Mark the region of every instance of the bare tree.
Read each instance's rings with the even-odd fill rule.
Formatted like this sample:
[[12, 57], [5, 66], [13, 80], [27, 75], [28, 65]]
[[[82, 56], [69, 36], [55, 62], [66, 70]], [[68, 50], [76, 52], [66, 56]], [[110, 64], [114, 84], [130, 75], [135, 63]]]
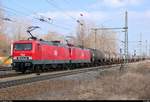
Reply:
[[43, 39], [48, 41], [59, 40], [63, 41], [64, 40], [64, 36], [56, 32], [49, 31], [48, 34], [44, 34], [42, 37]]
[[27, 33], [26, 32], [28, 26], [30, 26], [29, 22], [28, 24], [29, 21], [25, 20], [17, 19], [19, 20], [15, 20], [15, 22], [6, 22], [2, 21], [4, 22], [3, 24], [1, 23], [3, 27], [3, 30], [0, 31], [1, 32], [0, 35], [0, 47], [1, 51], [0, 52], [1, 52], [1, 56], [8, 56], [10, 55], [10, 51], [11, 41], [20, 40], [27, 39], [28, 37]]
[[[5, 32], [6, 29], [5, 22], [3, 19], [4, 17], [4, 13], [3, 9], [0, 9], [0, 56], [7, 56], [9, 53], [9, 49], [8, 51], [9, 45], [9, 38]], [[0, 7], [2, 5], [0, 1]]]
[[29, 26], [31, 26], [30, 22], [29, 24], [30, 21], [22, 19], [20, 19], [16, 20], [13, 24], [12, 22], [9, 27], [10, 27], [11, 31], [10, 29], [9, 34], [13, 40], [23, 40], [27, 39], [29, 35], [28, 35], [26, 31]]
[[[4, 31], [4, 20], [2, 18], [4, 17], [4, 13], [3, 9], [0, 8], [0, 34], [5, 34], [3, 33]], [[2, 5], [0, 1], [0, 7]]]
[[[96, 35], [96, 49], [98, 49], [104, 52], [109, 52], [110, 56], [112, 53], [112, 55], [117, 52], [117, 45], [118, 47], [116, 37], [117, 37], [116, 34], [117, 33], [111, 30], [97, 30]], [[83, 42], [84, 47], [90, 48], [94, 48], [95, 46], [95, 31], [94, 31], [90, 29], [95, 27], [93, 23], [91, 26], [91, 23], [83, 22], [85, 23], [81, 26], [79, 25], [81, 24], [78, 24], [77, 29], [76, 44], [78, 45], [82, 45], [82, 41], [81, 43], [82, 39], [84, 43]], [[82, 27], [82, 30], [84, 31], [81, 31], [81, 27]]]

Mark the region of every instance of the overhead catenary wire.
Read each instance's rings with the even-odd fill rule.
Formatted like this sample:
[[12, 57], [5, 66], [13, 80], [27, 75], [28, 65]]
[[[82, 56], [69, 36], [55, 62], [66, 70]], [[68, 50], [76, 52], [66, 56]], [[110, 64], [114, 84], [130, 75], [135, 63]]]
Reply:
[[[20, 6], [20, 7], [25, 9], [27, 11], [36, 15], [38, 14], [34, 11], [29, 10], [31, 9], [26, 8], [23, 6], [15, 2], [16, 5]], [[13, 10], [12, 8], [12, 10], [16, 12], [16, 10]], [[34, 18], [36, 19], [35, 16]], [[10, 8], [9, 7], [9, 9], [10, 9]], [[18, 13], [18, 12], [17, 11], [17, 13]]]
[[42, 22], [44, 22], [48, 24], [53, 25], [53, 26], [61, 28], [62, 29], [69, 30], [71, 29], [63, 26], [62, 26], [52, 23], [49, 22], [43, 18], [35, 18], [38, 19]]
[[[62, 8], [61, 8], [48, 0], [45, 0], [46, 2], [57, 9], [57, 10], [62, 11]], [[77, 21], [77, 19], [67, 13], [62, 13], [65, 15], [76, 21]], [[51, 0], [51, 1], [52, 1], [53, 0]]]
[[[80, 22], [80, 21], [69, 14], [67, 13], [62, 13], [65, 15], [69, 17], [73, 20], [74, 20], [82, 26], [84, 24]], [[46, 0], [47, 3], [54, 7], [58, 10], [60, 11], [63, 10], [63, 9], [53, 3], [48, 0]], [[80, 12], [80, 16], [83, 16], [82, 12], [81, 14]], [[52, 1], [53, 0], [51, 0], [51, 1]]]
[[12, 11], [11, 11], [7, 9], [1, 8], [0, 6], [0, 10], [3, 10], [5, 12], [9, 12], [9, 16], [11, 13], [14, 17], [14, 15], [17, 16], [17, 14]]
[[[29, 14], [16, 10], [13, 9], [9, 7], [3, 6], [2, 7], [4, 8], [0, 8], [1, 9], [6, 10], [7, 8], [7, 12], [9, 10], [10, 11], [16, 15], [20, 14], [28, 17], [29, 15]], [[46, 22], [45, 23], [58, 27], [62, 29], [69, 30], [71, 28], [69, 28], [55, 24], [52, 24], [47, 21], [44, 21], [42, 22]], [[37, 20], [37, 17], [33, 17], [33, 18]], [[38, 21], [39, 20], [41, 21], [43, 20], [42, 19], [40, 20], [40, 19], [39, 17]]]
[[[70, 3], [68, 4], [72, 4], [74, 3], [70, 2], [72, 0], [63, 0], [66, 4]], [[85, 8], [83, 8], [81, 9], [87, 12], [89, 12], [89, 10]]]
[[[122, 17], [123, 14], [122, 14], [122, 12], [118, 12], [117, 14], [115, 14], [115, 16], [112, 16], [112, 14], [110, 15], [110, 18], [109, 18], [101, 22], [100, 22], [100, 25], [102, 26], [107, 23], [106, 22], [109, 22], [109, 23], [111, 22], [114, 21], [114, 18], [116, 18], [117, 15], [118, 17]], [[119, 20], [118, 18], [117, 20]], [[108, 16], [109, 16], [109, 15]]]
[[[58, 27], [62, 29], [70, 30], [70, 27], [69, 29], [70, 25], [69, 27], [67, 27], [63, 25], [63, 26], [57, 24], [53, 24], [53, 19], [52, 18], [41, 15], [37, 15], [37, 14], [34, 10], [34, 14], [38, 16], [40, 16], [40, 18], [38, 18], [34, 17], [34, 18], [46, 23], [52, 25], [56, 27]], [[32, 12], [32, 11], [28, 9], [28, 11]], [[52, 22], [51, 23], [49, 22], [51, 19]], [[22, 6], [25, 10], [26, 8]], [[45, 20], [46, 19], [48, 20]]]
[[31, 13], [36, 14], [36, 12], [35, 11], [31, 11], [30, 9], [25, 7], [21, 5], [17, 2], [13, 1], [13, 3], [14, 3], [18, 6], [25, 9], [26, 11]]
[[[100, 24], [104, 24], [104, 23], [109, 21], [113, 21], [113, 18], [117, 17], [115, 16], [111, 17], [110, 19], [106, 19], [106, 20], [100, 23]], [[70, 0], [63, 0], [66, 4], [70, 3], [68, 4], [72, 4], [74, 3], [70, 2]], [[89, 10], [88, 9], [84, 7], [85, 8], [82, 8], [84, 11], [88, 13], [89, 12], [91, 11]], [[121, 13], [116, 14], [119, 15], [119, 16], [123, 14]], [[82, 15], [82, 12], [81, 13]]]
[[[1, 7], [0, 8], [1, 9], [10, 13], [14, 14], [16, 16], [20, 15], [26, 17], [28, 17], [28, 15], [20, 11], [10, 8], [10, 7], [3, 6]], [[13, 22], [19, 22], [17, 20], [13, 20], [16, 18], [12, 17], [14, 18], [11, 17], [11, 20]], [[10, 17], [4, 17], [9, 19], [10, 19]], [[3, 8], [2, 9], [2, 7], [3, 7]]]
[[4, 8], [8, 10], [10, 10], [16, 13], [17, 14], [21, 14], [25, 16], [29, 16], [29, 14], [16, 10], [6, 6], [1, 6]]
[[[18, 3], [15, 2], [15, 4], [21, 7], [22, 8], [23, 8], [27, 11], [36, 15], [39, 16], [37, 13], [37, 12], [31, 10], [23, 6]], [[49, 19], [48, 16], [47, 18]], [[41, 16], [41, 15], [40, 14], [40, 16]], [[39, 19], [40, 21], [40, 18]], [[42, 21], [42, 20], [41, 19], [41, 21]]]

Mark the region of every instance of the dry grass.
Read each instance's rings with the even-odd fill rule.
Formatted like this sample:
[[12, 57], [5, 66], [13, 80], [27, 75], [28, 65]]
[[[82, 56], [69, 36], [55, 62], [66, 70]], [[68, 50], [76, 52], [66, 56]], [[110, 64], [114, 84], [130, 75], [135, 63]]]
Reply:
[[[88, 96], [89, 94], [89, 99], [149, 99], [150, 99], [150, 81], [149, 79], [150, 75], [148, 74], [150, 70], [150, 64], [147, 62], [148, 63], [133, 65], [138, 67], [133, 68], [129, 66], [127, 73], [120, 73], [116, 71], [114, 73], [113, 71], [109, 72], [109, 71], [102, 74], [98, 77], [97, 77], [96, 81], [94, 81], [88, 85], [87, 85], [88, 87], [84, 87], [85, 88], [83, 91], [83, 88], [79, 89], [81, 94], [78, 96], [82, 97], [80, 99], [84, 99], [83, 97], [85, 97], [85, 99], [88, 99], [88, 98], [84, 96], [84, 95]], [[91, 90], [90, 93], [85, 91], [87, 91]], [[91, 88], [92, 89], [88, 89], [89, 86], [89, 88]], [[84, 93], [86, 94], [83, 94]]]

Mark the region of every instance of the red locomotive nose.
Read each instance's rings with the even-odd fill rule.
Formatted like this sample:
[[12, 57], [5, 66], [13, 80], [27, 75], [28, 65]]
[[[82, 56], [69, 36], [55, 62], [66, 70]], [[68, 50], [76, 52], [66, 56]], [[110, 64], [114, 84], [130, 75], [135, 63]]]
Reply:
[[20, 41], [14, 42], [13, 47], [12, 53], [13, 59], [21, 60], [22, 59], [32, 59], [32, 55], [34, 48], [33, 49], [33, 44], [30, 40], [30, 42], [25, 40], [24, 41]]

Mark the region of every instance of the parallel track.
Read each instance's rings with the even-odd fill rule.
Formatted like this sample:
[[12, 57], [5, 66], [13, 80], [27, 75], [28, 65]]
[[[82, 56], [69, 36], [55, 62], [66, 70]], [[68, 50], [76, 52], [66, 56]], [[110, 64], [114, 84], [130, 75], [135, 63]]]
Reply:
[[4, 78], [16, 76], [21, 75], [21, 73], [10, 73], [11, 70], [12, 72], [12, 67], [0, 66], [0, 78]]
[[0, 66], [0, 71], [8, 71], [12, 70], [12, 67], [8, 67]]
[[9, 73], [1, 75], [0, 74], [0, 78], [4, 78], [15, 77], [27, 75], [31, 74], [30, 73], [26, 74], [18, 73]]
[[0, 89], [4, 88], [8, 88], [9, 87], [23, 84], [35, 82], [40, 81], [51, 79], [60, 77], [65, 76], [71, 75], [75, 74], [82, 73], [90, 71], [99, 70], [106, 70], [111, 69], [115, 67], [119, 67], [121, 65], [119, 64], [115, 65], [108, 65], [96, 67], [86, 68], [82, 69], [78, 69], [66, 71], [55, 73], [51, 73], [44, 75], [40, 74], [42, 75], [39, 75], [31, 77], [19, 79], [10, 80], [6, 81], [0, 81]]

